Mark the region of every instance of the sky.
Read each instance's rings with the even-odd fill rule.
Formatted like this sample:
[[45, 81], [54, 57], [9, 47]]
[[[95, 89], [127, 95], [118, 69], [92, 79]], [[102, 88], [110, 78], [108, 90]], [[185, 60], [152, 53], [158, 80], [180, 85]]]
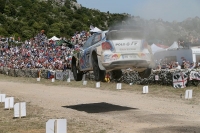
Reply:
[[163, 21], [168, 21], [170, 22], [175, 21], [180, 22], [188, 18], [193, 18], [197, 16], [200, 17], [200, 0], [77, 0], [77, 4], [78, 3], [85, 7], [90, 8], [94, 8], [100, 10], [101, 12], [105, 12], [109, 11], [111, 13], [127, 13], [132, 15], [133, 16], [140, 16], [140, 17], [148, 20], [151, 19], [163, 19]]

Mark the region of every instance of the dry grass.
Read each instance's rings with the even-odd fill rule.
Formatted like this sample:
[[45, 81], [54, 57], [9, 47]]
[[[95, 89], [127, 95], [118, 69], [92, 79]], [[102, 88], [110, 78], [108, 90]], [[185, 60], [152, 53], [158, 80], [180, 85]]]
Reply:
[[[29, 104], [31, 103], [27, 103], [26, 107], [27, 109], [27, 116], [23, 118], [14, 118], [14, 113], [13, 109], [9, 110], [5, 110], [4, 108], [4, 104], [2, 103], [0, 103], [0, 133], [44, 133], [45, 131], [45, 124], [46, 120], [43, 113], [43, 109], [32, 105]], [[15, 102], [19, 102], [20, 100], [15, 98]]]

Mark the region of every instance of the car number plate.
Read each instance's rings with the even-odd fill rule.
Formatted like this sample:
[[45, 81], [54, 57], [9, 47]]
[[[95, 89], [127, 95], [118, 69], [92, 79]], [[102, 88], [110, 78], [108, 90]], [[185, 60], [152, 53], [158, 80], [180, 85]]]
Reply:
[[132, 59], [136, 58], [136, 55], [123, 55], [123, 57], [122, 55], [123, 59]]

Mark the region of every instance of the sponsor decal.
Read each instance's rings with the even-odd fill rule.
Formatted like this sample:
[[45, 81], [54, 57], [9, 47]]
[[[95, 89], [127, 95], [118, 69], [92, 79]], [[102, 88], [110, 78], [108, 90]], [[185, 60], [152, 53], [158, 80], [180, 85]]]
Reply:
[[121, 48], [118, 50], [123, 51], [125, 51], [136, 50], [136, 48]]
[[119, 54], [116, 54], [112, 55], [111, 59], [114, 60], [115, 60], [119, 59], [121, 55]]
[[110, 54], [108, 55], [104, 55], [104, 60], [105, 62], [117, 60], [120, 58], [121, 54]]
[[119, 43], [114, 44], [117, 46], [133, 46], [137, 45], [137, 42], [135, 41], [131, 41], [133, 42], [127, 42], [125, 43], [126, 42]]

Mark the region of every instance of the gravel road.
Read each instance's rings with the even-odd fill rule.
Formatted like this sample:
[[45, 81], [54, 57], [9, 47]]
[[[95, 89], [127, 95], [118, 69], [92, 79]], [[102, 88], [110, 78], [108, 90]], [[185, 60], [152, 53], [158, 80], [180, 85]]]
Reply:
[[[83, 133], [87, 132], [118, 133], [188, 133], [200, 133], [200, 105], [188, 104], [187, 100], [179, 99], [168, 99], [164, 98], [152, 97], [148, 96], [148, 94], [144, 94], [136, 92], [132, 92], [121, 90], [117, 91], [103, 90], [95, 88], [78, 88], [63, 86], [55, 86], [38, 84], [28, 83], [21, 83], [4, 81], [0, 81], [1, 86], [0, 91], [7, 94], [11, 96], [18, 97], [31, 104], [39, 106], [44, 108], [48, 113], [44, 114], [49, 117], [66, 118], [68, 121], [68, 125], [73, 127], [73, 132], [78, 132]], [[72, 132], [69, 127], [68, 133]], [[72, 125], [73, 120], [76, 124]]]

